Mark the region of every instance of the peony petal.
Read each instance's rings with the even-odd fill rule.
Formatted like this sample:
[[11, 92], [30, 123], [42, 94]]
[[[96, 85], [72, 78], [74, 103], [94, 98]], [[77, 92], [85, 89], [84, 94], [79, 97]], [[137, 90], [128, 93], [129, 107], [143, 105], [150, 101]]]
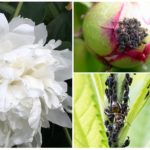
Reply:
[[49, 120], [48, 122], [45, 118], [44, 121], [42, 123], [42, 127], [45, 128], [49, 128], [50, 127]]
[[63, 89], [64, 85], [63, 88], [61, 85], [63, 84], [60, 84], [60, 83], [53, 80], [49, 80], [51, 79], [47, 80], [47, 87], [52, 90], [57, 94], [55, 95], [62, 95], [66, 89]]
[[72, 128], [72, 124], [70, 119], [66, 113], [61, 111], [57, 109], [55, 110], [49, 110], [49, 112], [47, 116], [47, 119], [53, 123], [64, 127], [71, 128]]
[[30, 113], [29, 120], [28, 121], [31, 128], [36, 129], [38, 128], [40, 124], [41, 112], [41, 104], [39, 100], [40, 99], [34, 99], [33, 101], [33, 105]]
[[62, 103], [64, 108], [67, 112], [72, 113], [72, 97], [68, 95], [68, 96]]
[[20, 118], [21, 117], [23, 119], [27, 119], [30, 113], [30, 108], [29, 107], [25, 107], [27, 106], [22, 104], [24, 100], [23, 98], [21, 101], [22, 102], [18, 104], [20, 105], [18, 105], [14, 108], [12, 109], [12, 113], [16, 115]]
[[30, 76], [24, 76], [22, 80], [27, 89], [38, 89], [42, 91], [44, 91], [44, 86], [41, 80], [39, 80]]
[[1, 66], [0, 69], [0, 74], [3, 78], [11, 80], [15, 78], [16, 76], [15, 77], [15, 72], [14, 68], [9, 67], [5, 66]]
[[17, 27], [22, 24], [27, 24], [31, 26], [34, 26], [36, 24], [30, 19], [26, 18], [22, 18], [19, 16], [14, 18], [10, 21], [9, 25], [10, 31], [12, 31]]
[[8, 84], [9, 83], [5, 82], [4, 83], [0, 85], [0, 99], [1, 97], [0, 102], [0, 112], [6, 112], [10, 109], [16, 104], [17, 104], [17, 100], [11, 95], [11, 92], [10, 94], [8, 90], [7, 92], [7, 88]]
[[61, 69], [55, 72], [55, 79], [58, 81], [62, 81], [67, 80], [72, 78], [72, 70], [71, 72], [72, 68], [71, 66], [68, 68]]
[[45, 41], [46, 43], [47, 33], [46, 27], [43, 23], [38, 25], [35, 27], [35, 36], [36, 38], [34, 42], [35, 43], [40, 42], [38, 41], [42, 40], [44, 45]]
[[5, 123], [7, 122], [4, 122], [0, 121], [0, 146], [3, 147], [4, 147], [4, 146], [7, 141], [7, 136], [9, 128], [7, 124]]
[[15, 80], [9, 84], [8, 89], [14, 97], [18, 99], [22, 99], [26, 97], [26, 92], [22, 82], [19, 81], [19, 80]]
[[24, 123], [27, 121], [23, 119], [19, 116], [14, 113], [12, 113], [11, 111], [7, 113], [7, 118], [10, 126], [12, 130], [21, 129], [24, 127]]
[[72, 55], [71, 51], [67, 50], [64, 50], [60, 52], [56, 51], [53, 51], [53, 52], [56, 56], [56, 58], [60, 60], [60, 62], [61, 66], [59, 67], [58, 68], [55, 73], [56, 76], [55, 77], [57, 81], [62, 81], [67, 80], [72, 78], [72, 61], [71, 57]]
[[[4, 37], [1, 42], [6, 41], [11, 41], [11, 46], [8, 46], [12, 49], [7, 49], [7, 51], [9, 51], [13, 49], [17, 48], [21, 46], [32, 44], [33, 44], [35, 37], [31, 35], [25, 35], [13, 33], [9, 33], [5, 36]], [[4, 48], [6, 45], [3, 45]], [[3, 51], [5, 52], [4, 49]], [[0, 51], [2, 51], [1, 49]]]
[[13, 132], [13, 133], [10, 140], [11, 146], [24, 144], [25, 143], [29, 143], [33, 141], [34, 132], [36, 132], [34, 130], [29, 127], [28, 122], [26, 122], [25, 124], [24, 122], [24, 127], [21, 129], [15, 130], [15, 132]]
[[32, 143], [32, 147], [41, 147], [42, 143], [42, 135], [40, 130], [42, 129], [39, 129], [38, 133], [35, 135]]
[[47, 48], [51, 50], [53, 50], [58, 47], [62, 44], [62, 41], [60, 40], [54, 41], [56, 40], [50, 40], [45, 46], [45, 48]]
[[9, 30], [9, 27], [8, 22], [5, 16], [3, 15], [5, 14], [0, 13], [0, 37], [3, 37], [5, 33], [6, 34]]
[[43, 95], [44, 97], [45, 102], [50, 109], [53, 108], [57, 108], [61, 106], [60, 102], [58, 98], [55, 94], [55, 93], [50, 90], [46, 90], [48, 91]]
[[6, 121], [7, 118], [6, 113], [0, 112], [0, 121]]
[[20, 25], [13, 30], [13, 32], [24, 35], [29, 35], [34, 36], [34, 26], [32, 26], [27, 24], [24, 24]]

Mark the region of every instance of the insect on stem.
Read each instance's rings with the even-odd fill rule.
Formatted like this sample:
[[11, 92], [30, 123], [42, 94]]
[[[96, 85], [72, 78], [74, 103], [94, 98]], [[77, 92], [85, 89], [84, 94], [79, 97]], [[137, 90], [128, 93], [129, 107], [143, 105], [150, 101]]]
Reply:
[[128, 136], [123, 145], [119, 145], [118, 138], [119, 133], [122, 127], [124, 126], [125, 118], [127, 116], [129, 108], [128, 104], [129, 98], [129, 87], [132, 83], [132, 79], [129, 74], [125, 74], [124, 82], [123, 86], [124, 86], [122, 90], [123, 90], [123, 95], [121, 100], [118, 100], [117, 91], [117, 75], [113, 74], [110, 74], [105, 83], [105, 85], [108, 87], [105, 89], [105, 93], [108, 100], [108, 104], [107, 108], [105, 108], [104, 112], [107, 117], [107, 118], [105, 121], [105, 125], [107, 129], [106, 134], [108, 138], [108, 143], [110, 147], [126, 147], [128, 146], [130, 142], [129, 138]]

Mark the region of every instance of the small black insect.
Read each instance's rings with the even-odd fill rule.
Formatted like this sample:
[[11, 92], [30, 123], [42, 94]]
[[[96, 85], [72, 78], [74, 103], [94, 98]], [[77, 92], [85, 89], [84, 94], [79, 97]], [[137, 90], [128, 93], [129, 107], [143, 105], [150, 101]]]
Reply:
[[144, 99], [145, 99], [150, 95], [150, 91], [148, 91]]
[[105, 122], [105, 123], [106, 128], [109, 124], [109, 121], [107, 119]]
[[110, 132], [113, 131], [113, 126], [112, 125], [108, 125], [107, 127], [109, 132], [110, 130]]
[[129, 146], [130, 142], [130, 140], [128, 136], [127, 139], [126, 138], [125, 142], [122, 146], [122, 147], [126, 147]]
[[116, 32], [118, 43], [119, 48], [122, 53], [126, 48], [135, 49], [141, 45], [145, 43], [144, 38], [148, 35], [147, 33], [147, 29], [141, 27], [141, 24], [137, 19], [133, 18], [127, 19], [129, 18], [124, 18], [122, 22], [121, 20], [119, 23], [118, 29], [117, 27]]

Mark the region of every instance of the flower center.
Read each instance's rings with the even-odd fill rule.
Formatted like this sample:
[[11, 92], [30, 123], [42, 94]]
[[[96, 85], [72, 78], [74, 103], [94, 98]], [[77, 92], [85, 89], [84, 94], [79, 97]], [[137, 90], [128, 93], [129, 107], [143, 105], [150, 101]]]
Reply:
[[116, 30], [116, 34], [119, 47], [120, 52], [121, 51], [124, 51], [126, 47], [127, 48], [130, 49], [134, 49], [138, 48], [142, 44], [146, 44], [144, 40], [144, 38], [148, 35], [147, 33], [147, 29], [146, 29], [142, 27], [141, 26], [141, 22], [134, 18], [128, 19], [130, 18], [124, 18], [123, 21], [120, 21], [119, 24], [118, 28]]

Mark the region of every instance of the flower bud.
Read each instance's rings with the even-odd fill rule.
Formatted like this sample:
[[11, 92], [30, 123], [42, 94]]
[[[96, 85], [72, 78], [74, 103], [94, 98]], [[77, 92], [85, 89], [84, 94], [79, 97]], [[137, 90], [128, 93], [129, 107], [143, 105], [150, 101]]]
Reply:
[[150, 51], [150, 16], [147, 12], [149, 11], [150, 6], [144, 3], [130, 2], [123, 3], [119, 3], [103, 2], [104, 3], [99, 3], [94, 6], [89, 11], [86, 15], [84, 20], [83, 27], [83, 32], [86, 44], [98, 60], [106, 61], [113, 66], [121, 68], [131, 68], [142, 64], [146, 62], [149, 57]]

